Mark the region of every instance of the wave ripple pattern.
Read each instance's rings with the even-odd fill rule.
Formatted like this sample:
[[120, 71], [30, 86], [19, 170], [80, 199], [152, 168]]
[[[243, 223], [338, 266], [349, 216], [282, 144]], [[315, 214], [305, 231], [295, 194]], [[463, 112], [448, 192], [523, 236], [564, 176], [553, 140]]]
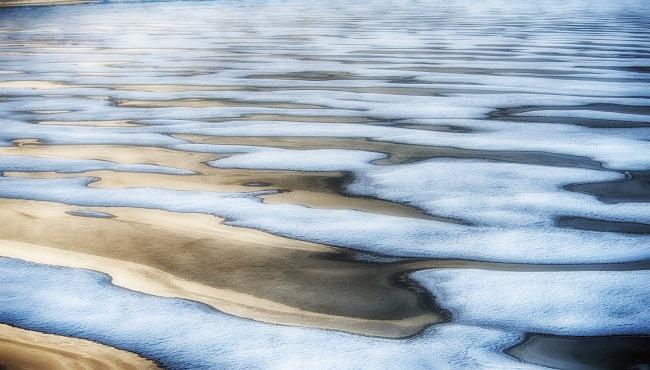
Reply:
[[[650, 367], [650, 3], [643, 1], [438, 1], [247, 1], [102, 2], [52, 6], [0, 8], [0, 274], [0, 324], [105, 345], [107, 353], [132, 352], [166, 369], [522, 369], [526, 368], [610, 369]], [[9, 358], [0, 350], [0, 368], [10, 368]], [[0, 326], [0, 344], [10, 335]]]

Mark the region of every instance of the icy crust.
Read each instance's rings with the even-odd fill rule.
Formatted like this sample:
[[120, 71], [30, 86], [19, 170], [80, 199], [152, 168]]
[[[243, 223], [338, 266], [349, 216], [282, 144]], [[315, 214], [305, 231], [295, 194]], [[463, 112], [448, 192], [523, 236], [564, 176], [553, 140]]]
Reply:
[[[570, 125], [502, 122], [495, 123], [487, 129], [485, 121], [480, 125], [484, 131], [475, 134], [443, 132], [354, 124], [320, 124], [304, 122], [248, 122], [225, 122], [211, 125], [191, 123], [145, 128], [146, 132], [185, 133], [221, 136], [240, 136], [279, 137], [286, 136], [336, 138], [370, 138], [374, 140], [408, 144], [486, 150], [534, 151], [587, 157], [604, 163], [607, 167], [625, 169], [647, 169], [650, 165], [650, 142], [636, 138], [633, 134], [625, 133], [614, 135], [615, 131], [584, 128]], [[472, 129], [474, 120], [459, 124]], [[428, 120], [440, 124], [449, 123], [444, 120]]]
[[[44, 97], [28, 90], [6, 89], [7, 93], [15, 93], [17, 97], [0, 103], [4, 115], [28, 115], [32, 112], [51, 110], [61, 111], [62, 117], [85, 117], [89, 114], [104, 115], [124, 115], [141, 108], [122, 106], [117, 109], [104, 97], [108, 94], [117, 101], [153, 101], [170, 102], [181, 99], [212, 101], [214, 106], [193, 107], [186, 112], [185, 117], [203, 118], [206, 112], [215, 112], [221, 109], [236, 111], [229, 103], [249, 103], [245, 108], [260, 112], [286, 108], [274, 107], [268, 103], [285, 103], [311, 105], [293, 108], [305, 111], [327, 109], [358, 116], [361, 110], [369, 116], [389, 119], [412, 118], [479, 118], [498, 107], [515, 107], [535, 105], [564, 106], [588, 105], [596, 100], [602, 103], [648, 106], [647, 101], [641, 98], [626, 95], [598, 97], [570, 95], [551, 90], [553, 79], [548, 80], [500, 76], [498, 84], [495, 77], [483, 76], [470, 78], [461, 74], [455, 79], [442, 74], [426, 74], [428, 78], [439, 77], [437, 83], [422, 82], [417, 85], [423, 90], [421, 95], [404, 95], [356, 91], [342, 91], [377, 83], [381, 87], [397, 88], [402, 87], [413, 87], [405, 84], [388, 84], [385, 80], [387, 74], [407, 75], [413, 72], [385, 69], [375, 69], [364, 85], [334, 82], [315, 84], [307, 83], [298, 91], [281, 82], [273, 85], [277, 91], [268, 92], [246, 91], [198, 91], [166, 92], [128, 91], [78, 87], [47, 89], [51, 93], [66, 94], [61, 97]], [[609, 83], [588, 81], [571, 83], [589, 90], [619, 87], [623, 89], [635, 88], [642, 91], [646, 83], [632, 81], [625, 83]], [[427, 96], [427, 90], [443, 85], [455, 82], [472, 91], [446, 96]], [[180, 119], [181, 110], [162, 107], [157, 107], [143, 114], [152, 118], [165, 118], [160, 113], [172, 113], [171, 117]], [[524, 93], [517, 88], [513, 91], [506, 88], [511, 81], [532, 84], [543, 91]], [[248, 81], [258, 84], [256, 80], [250, 80], [244, 75], [212, 81], [221, 84]], [[120, 82], [136, 84], [150, 82], [145, 79], [123, 79], [118, 77]], [[82, 95], [96, 98], [92, 99], [74, 98], [66, 95]], [[317, 64], [312, 67], [325, 70], [327, 65]], [[274, 74], [283, 73], [275, 69], [268, 72]], [[71, 83], [84, 83], [93, 82], [83, 80]], [[474, 91], [472, 86], [479, 82], [479, 86]], [[110, 85], [116, 81], [104, 81]], [[485, 94], [491, 92], [498, 94]]]
[[355, 176], [353, 182], [345, 189], [354, 195], [369, 196], [409, 204], [433, 214], [465, 220], [479, 226], [514, 227], [553, 227], [556, 217], [568, 215], [601, 218], [614, 221], [650, 222], [647, 204], [608, 205], [600, 202], [592, 196], [565, 191], [560, 187], [573, 183], [599, 182], [619, 180], [626, 177], [617, 172], [475, 160], [437, 159], [402, 165], [374, 165], [368, 162], [382, 158], [382, 154], [348, 150], [291, 150], [269, 149], [240, 154], [209, 162], [212, 166], [226, 168], [265, 169], [314, 171], [352, 171]]
[[0, 158], [0, 172], [49, 172], [72, 173], [78, 173], [90, 171], [105, 170], [128, 172], [157, 173], [175, 175], [190, 175], [195, 173], [193, 171], [156, 165], [146, 164], [121, 164], [108, 161], [98, 160], [64, 159], [47, 157], [2, 155]]
[[[649, 222], [647, 204], [602, 205], [590, 196], [560, 191], [565, 183], [621, 179], [617, 173], [472, 161], [433, 161], [392, 167], [370, 165], [385, 154], [354, 151], [292, 151], [249, 146], [194, 144], [171, 135], [184, 134], [261, 137], [350, 138], [482, 150], [535, 151], [586, 157], [615, 170], [650, 170], [650, 134], [646, 125], [648, 102], [648, 3], [637, 0], [611, 1], [522, 1], [425, 0], [416, 2], [289, 1], [285, 2], [163, 2], [97, 5], [18, 11], [0, 19], [0, 146], [10, 146], [15, 139], [36, 139], [47, 144], [116, 144], [237, 155], [210, 163], [216, 167], [353, 171], [356, 179], [347, 191], [416, 205], [434, 214], [456, 217], [475, 223], [470, 226], [357, 212], [262, 204], [255, 193], [213, 193], [144, 188], [114, 189], [87, 188], [89, 178], [44, 180], [0, 178], [0, 197], [48, 200], [84, 206], [123, 206], [206, 213], [228, 218], [231, 224], [257, 228], [290, 237], [398, 256], [458, 258], [525, 263], [610, 263], [650, 259], [650, 236], [567, 230], [552, 227], [553, 217], [565, 214], [616, 221]], [[517, 273], [462, 270], [427, 271], [416, 275], [461, 322], [431, 327], [420, 336], [398, 341], [263, 324], [227, 316], [195, 303], [149, 296], [111, 286], [106, 275], [0, 259], [0, 321], [33, 329], [87, 338], [144, 354], [173, 369], [229, 368], [397, 368], [530, 368], [498, 353], [522, 338], [503, 330], [576, 334], [647, 333], [648, 277], [645, 272]], [[116, 168], [117, 163], [58, 162], [11, 157], [4, 167], [19, 170], [77, 171], [92, 168]], [[124, 127], [40, 126], [39, 121], [83, 121], [88, 120], [128, 120], [145, 126]], [[608, 127], [642, 127], [637, 129], [592, 128], [551, 122], [577, 122], [609, 119]], [[320, 123], [317, 117], [362, 119], [370, 120], [363, 124]], [[284, 115], [299, 122], [253, 120], [252, 115]], [[146, 91], [146, 85], [182, 85], [185, 91]], [[466, 132], [429, 132], [436, 125], [455, 125]], [[540, 110], [503, 117], [508, 108], [532, 107]]]
[[621, 173], [582, 169], [471, 160], [428, 160], [420, 163], [396, 166], [375, 166], [361, 173], [347, 189], [351, 192], [414, 205], [430, 213], [463, 219], [479, 225], [508, 227], [529, 226], [552, 227], [557, 217], [566, 215], [645, 222], [650, 222], [647, 212], [650, 208], [644, 204], [609, 205], [601, 203], [594, 197], [562, 190], [562, 186], [574, 183], [611, 181], [625, 179]]
[[[345, 117], [365, 117], [369, 115], [365, 110], [348, 112], [337, 110], [256, 108], [252, 107], [218, 108], [184, 108], [158, 108], [154, 109], [126, 108], [115, 109], [104, 112], [88, 112], [58, 113], [47, 119], [65, 120], [132, 119], [137, 116], [140, 123], [147, 123], [147, 127], [114, 128], [102, 127], [93, 128], [61, 125], [56, 127], [23, 123], [14, 119], [39, 119], [38, 117], [14, 115], [0, 126], [0, 140], [9, 141], [22, 138], [35, 138], [52, 144], [112, 144], [162, 146], [171, 146], [188, 142], [169, 136], [171, 134], [198, 134], [202, 135], [276, 137], [284, 136], [338, 138], [355, 138], [409, 144], [484, 150], [538, 151], [587, 157], [604, 163], [606, 167], [624, 169], [650, 169], [650, 143], [646, 140], [649, 133], [645, 129], [629, 130], [597, 129], [560, 124], [493, 121], [478, 120], [484, 114], [447, 118], [429, 118], [441, 116], [437, 113], [420, 117], [406, 114], [393, 118], [378, 115], [377, 123], [394, 121], [415, 122], [444, 125], [451, 124], [479, 132], [473, 133], [437, 132], [420, 129], [378, 126], [366, 124], [311, 123], [308, 117], [322, 115]], [[307, 122], [252, 121], [205, 122], [206, 119], [217, 117], [235, 118], [249, 114], [304, 115]]]
[[[168, 134], [196, 134], [226, 136], [281, 136], [362, 138], [420, 145], [448, 146], [482, 150], [540, 151], [590, 157], [612, 168], [631, 169], [649, 169], [650, 147], [646, 131], [622, 131], [586, 128], [571, 125], [480, 120], [497, 108], [530, 105], [585, 105], [594, 103], [618, 105], [636, 105], [647, 108], [647, 99], [601, 97], [597, 98], [569, 97], [540, 94], [462, 94], [458, 96], [403, 96], [387, 94], [371, 94], [316, 90], [312, 91], [275, 91], [271, 93], [240, 92], [214, 93], [207, 92], [167, 93], [154, 95], [145, 92], [103, 91], [76, 89], [75, 93], [109, 93], [115, 98], [171, 101], [175, 99], [232, 99], [243, 104], [263, 102], [310, 104], [325, 107], [321, 109], [283, 108], [271, 108], [254, 106], [198, 108], [184, 107], [171, 107], [150, 109], [119, 107], [94, 99], [81, 99], [56, 95], [52, 97], [29, 96], [0, 103], [0, 116], [7, 120], [0, 125], [0, 138], [6, 142], [22, 138], [35, 138], [52, 144], [110, 144], [168, 146], [187, 143]], [[320, 115], [339, 117], [372, 117], [377, 123], [412, 122], [455, 125], [480, 132], [475, 134], [442, 132], [358, 124], [310, 123], [308, 117]], [[585, 110], [543, 110], [524, 113], [519, 115], [556, 116], [602, 119], [613, 119], [639, 123], [650, 121], [649, 115], [604, 112]], [[125, 128], [63, 126], [54, 127], [20, 122], [29, 120], [36, 121], [44, 118], [63, 121], [104, 120], [137, 120], [150, 126]], [[216, 117], [224, 119], [235, 118], [253, 114], [303, 115], [306, 122], [251, 121], [219, 122], [206, 122]], [[53, 111], [58, 113], [42, 114], [33, 112]]]
[[650, 329], [650, 271], [645, 270], [624, 272], [616, 271], [544, 272], [512, 272], [487, 270], [459, 269], [422, 270], [411, 275], [436, 297], [443, 307], [451, 311], [454, 321], [460, 324], [481, 326], [519, 332], [533, 332], [563, 335], [589, 335], [648, 334]]
[[223, 168], [235, 168], [258, 169], [309, 171], [356, 171], [368, 169], [370, 162], [387, 157], [384, 153], [350, 150], [320, 149], [312, 150], [293, 150], [268, 148], [244, 154], [237, 154], [221, 159], [207, 162], [211, 166]]
[[163, 209], [174, 212], [191, 212], [211, 214], [228, 219], [229, 224], [260, 229], [288, 237], [394, 256], [457, 258], [523, 263], [601, 263], [635, 261], [650, 257], [650, 236], [568, 230], [534, 226], [515, 228], [469, 226], [419, 219], [381, 215], [352, 210], [327, 210], [287, 204], [263, 204], [257, 196], [262, 193], [225, 193], [173, 190], [158, 188], [102, 188], [86, 187], [93, 178], [36, 179], [14, 178], [0, 178], [0, 197], [61, 202], [81, 206], [109, 206]]
[[[186, 141], [162, 134], [130, 131], [123, 129], [117, 129], [106, 127], [96, 127], [92, 128], [86, 127], [59, 125], [55, 126], [31, 124], [13, 120], [0, 120], [0, 142], [4, 141], [6, 143], [18, 139], [28, 138], [33, 139], [37, 139], [42, 142], [50, 144], [85, 144], [92, 145], [96, 144], [101, 145], [109, 144], [145, 146], [157, 146], [164, 147], [169, 145], [182, 144], [186, 143]], [[95, 116], [91, 119], [98, 120], [110, 119], [108, 118]], [[51, 115], [46, 118], [52, 119]]]
[[322, 330], [268, 324], [233, 317], [194, 302], [148, 295], [113, 286], [109, 276], [92, 271], [35, 264], [13, 259], [0, 258], [0, 321], [27, 329], [88, 339], [119, 348], [135, 352], [158, 362], [168, 369], [283, 369], [307, 367], [311, 369], [412, 369], [426, 368], [441, 369], [470, 368], [532, 369], [536, 366], [520, 363], [500, 352], [522, 339], [519, 335], [492, 329], [452, 324], [437, 325], [412, 338], [402, 340], [375, 338]]

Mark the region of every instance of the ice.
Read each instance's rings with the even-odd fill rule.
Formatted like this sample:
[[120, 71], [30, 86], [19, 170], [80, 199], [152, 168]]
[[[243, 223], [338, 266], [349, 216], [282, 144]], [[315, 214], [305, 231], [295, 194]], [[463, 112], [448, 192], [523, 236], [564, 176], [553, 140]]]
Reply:
[[49, 201], [89, 207], [129, 207], [161, 209], [176, 212], [207, 213], [226, 218], [232, 225], [256, 228], [284, 236], [394, 256], [457, 258], [526, 263], [598, 263], [634, 261], [650, 257], [650, 237], [646, 235], [633, 235], [538, 227], [507, 228], [499, 227], [478, 227], [403, 217], [388, 216], [352, 210], [328, 210], [288, 204], [264, 204], [256, 197], [264, 193], [228, 193], [174, 190], [159, 188], [132, 187], [128, 188], [103, 188], [87, 187], [93, 178], [32, 179], [16, 178], [0, 178], [0, 197]]
[[355, 138], [420, 145], [432, 145], [440, 147], [453, 147], [483, 150], [536, 151], [587, 157], [604, 163], [607, 167], [627, 169], [647, 169], [650, 162], [650, 142], [624, 136], [614, 136], [609, 132], [567, 125], [554, 124], [506, 123], [492, 126], [492, 130], [476, 134], [454, 133], [353, 124], [327, 124], [284, 122], [226, 122], [215, 125], [186, 124], [149, 128], [148, 131], [223, 136], [312, 137], [333, 138]]
[[108, 161], [98, 160], [74, 159], [65, 159], [50, 157], [22, 156], [4, 155], [0, 157], [0, 171], [7, 172], [49, 172], [72, 173], [79, 173], [88, 171], [109, 170], [113, 171], [130, 172], [155, 173], [175, 175], [187, 175], [196, 174], [192, 171], [149, 164], [121, 164]]
[[289, 150], [273, 149], [251, 153], [235, 155], [208, 163], [217, 167], [224, 168], [280, 169], [291, 170], [316, 171], [351, 171], [357, 169], [367, 168], [367, 162], [385, 158], [385, 154], [381, 153], [347, 150], [329, 150], [325, 149], [313, 150]]
[[218, 368], [283, 369], [307, 366], [311, 369], [348, 369], [371, 368], [394, 369], [415, 368], [472, 368], [531, 369], [537, 367], [523, 364], [498, 352], [518, 342], [522, 336], [502, 331], [463, 325], [448, 324], [431, 327], [415, 337], [405, 340], [376, 338], [323, 330], [267, 324], [229, 316], [201, 304], [183, 300], [151, 296], [114, 286], [109, 276], [96, 272], [29, 263], [19, 260], [0, 258], [0, 318], [2, 322], [28, 329], [87, 339], [138, 353], [157, 362], [170, 369], [213, 369]]
[[650, 304], [650, 270], [633, 271], [523, 272], [464, 269], [442, 269], [421, 271], [411, 275], [423, 284], [455, 318], [455, 322], [518, 332], [536, 332], [560, 335], [585, 335], [644, 334], [650, 331], [650, 312], [647, 308]]
[[475, 224], [507, 227], [526, 226], [538, 226], [553, 227], [556, 218], [563, 215], [575, 215], [646, 222], [650, 221], [645, 214], [647, 206], [641, 204], [611, 205], [602, 204], [590, 195], [578, 194], [563, 190], [563, 186], [574, 183], [601, 182], [625, 179], [624, 175], [614, 172], [571, 168], [472, 160], [430, 160], [418, 163], [396, 166], [375, 166], [360, 173], [348, 188], [352, 193], [410, 204], [434, 214], [465, 219]]
[[435, 159], [412, 164], [382, 166], [369, 163], [382, 157], [381, 153], [346, 150], [285, 150], [269, 149], [243, 154], [236, 154], [227, 158], [208, 162], [215, 167], [232, 168], [320, 171], [350, 171], [354, 173], [354, 179], [345, 190], [355, 195], [375, 197], [411, 205], [433, 214], [465, 220], [475, 225], [506, 227], [553, 227], [556, 218], [567, 215], [602, 218], [616, 221], [649, 222], [646, 204], [604, 205], [590, 195], [578, 194], [563, 190], [563, 186], [575, 183], [602, 182], [625, 179], [624, 175], [611, 171], [474, 160]]

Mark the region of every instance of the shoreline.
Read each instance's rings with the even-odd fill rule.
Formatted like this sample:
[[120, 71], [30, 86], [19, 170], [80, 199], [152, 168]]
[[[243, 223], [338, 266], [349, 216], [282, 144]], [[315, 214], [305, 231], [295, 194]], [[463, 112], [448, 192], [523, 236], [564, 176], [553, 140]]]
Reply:
[[7, 370], [24, 370], [39, 369], [58, 370], [81, 369], [104, 370], [118, 369], [129, 370], [162, 370], [155, 363], [136, 354], [87, 340], [38, 332], [0, 324], [0, 369]]
[[[0, 239], [6, 240], [0, 253], [6, 256], [42, 263], [79, 267], [104, 272], [114, 277], [116, 284], [157, 295], [174, 296], [200, 301], [231, 314], [272, 322], [329, 328], [377, 336], [404, 337], [419, 331], [429, 323], [444, 321], [443, 317], [423, 301], [425, 295], [393, 279], [402, 269], [399, 265], [358, 262], [343, 250], [311, 243], [287, 239], [255, 230], [223, 225], [216, 217], [199, 214], [176, 214], [164, 211], [121, 208], [102, 208], [92, 209], [115, 216], [111, 218], [80, 217], [66, 213], [80, 208], [53, 203], [3, 199], [0, 214], [15, 226], [0, 230]], [[275, 282], [271, 288], [266, 282], [269, 278]], [[349, 287], [344, 291], [338, 291], [343, 286]], [[316, 297], [328, 297], [325, 301]]]

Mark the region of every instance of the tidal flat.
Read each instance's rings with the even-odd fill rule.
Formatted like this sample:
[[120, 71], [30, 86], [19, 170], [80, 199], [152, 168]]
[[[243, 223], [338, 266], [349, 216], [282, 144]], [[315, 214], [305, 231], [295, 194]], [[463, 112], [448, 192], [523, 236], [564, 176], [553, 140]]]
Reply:
[[641, 369], [650, 368], [650, 31], [650, 3], [645, 1], [533, 0], [295, 1], [88, 1], [0, 0], [0, 370], [69, 369]]

